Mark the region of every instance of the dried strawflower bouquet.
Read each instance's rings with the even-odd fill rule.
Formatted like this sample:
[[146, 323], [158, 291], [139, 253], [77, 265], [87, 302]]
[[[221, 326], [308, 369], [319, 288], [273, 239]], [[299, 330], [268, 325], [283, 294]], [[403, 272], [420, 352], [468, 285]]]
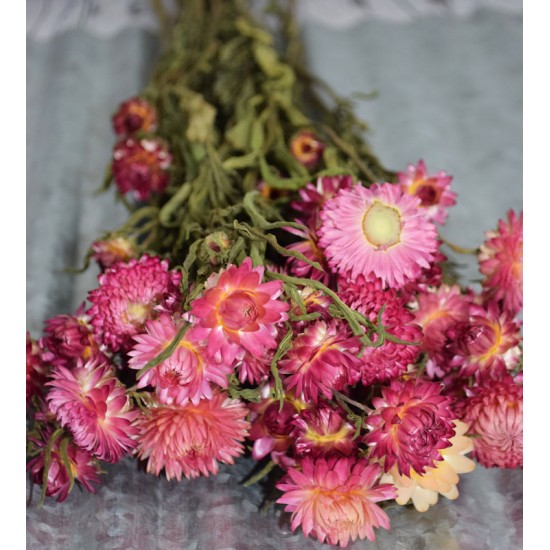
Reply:
[[278, 17], [280, 48], [238, 0], [187, 0], [173, 21], [156, 2], [164, 26], [165, 50], [148, 85], [136, 96], [122, 102], [111, 119], [116, 140], [103, 187], [126, 205], [130, 214], [124, 226], [107, 232], [92, 243], [86, 260], [100, 266], [98, 281], [78, 311], [47, 319], [42, 337], [27, 336], [28, 471], [44, 497], [65, 501], [76, 482], [93, 493], [99, 487], [102, 462], [115, 463], [130, 454], [149, 474], [179, 481], [214, 474], [243, 454], [258, 461], [245, 484], [261, 481], [267, 487], [266, 499], [291, 513], [292, 528], [330, 544], [344, 546], [355, 539], [375, 539], [375, 528], [391, 528], [385, 506], [411, 504], [421, 513], [437, 503], [439, 495], [455, 500], [459, 478], [476, 467], [521, 468], [522, 460], [522, 214], [509, 210], [481, 239], [477, 255], [482, 281], [478, 289], [460, 286], [456, 267], [444, 253], [451, 246], [438, 233], [456, 199], [450, 174], [430, 171], [422, 160], [394, 172], [383, 167], [364, 140], [365, 126], [354, 116], [352, 103], [341, 98], [305, 69], [295, 21], [287, 10], [273, 5], [271, 14]]

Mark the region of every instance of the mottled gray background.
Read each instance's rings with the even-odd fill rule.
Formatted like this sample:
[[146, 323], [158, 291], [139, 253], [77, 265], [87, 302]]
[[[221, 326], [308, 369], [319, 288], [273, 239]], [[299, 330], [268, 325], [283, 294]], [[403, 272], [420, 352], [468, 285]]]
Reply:
[[[388, 167], [399, 170], [423, 157], [430, 171], [443, 169], [454, 176], [453, 188], [459, 194], [457, 207], [452, 208], [443, 235], [463, 246], [475, 247], [509, 208], [522, 209], [522, 18], [518, 14], [479, 11], [466, 18], [427, 17], [402, 24], [366, 20], [352, 28], [334, 30], [306, 20], [302, 26], [311, 68], [342, 94], [377, 91], [378, 98], [358, 104], [357, 111], [372, 127], [369, 137], [375, 151]], [[97, 282], [94, 268], [77, 277], [63, 272], [65, 267], [78, 265], [89, 244], [101, 231], [117, 227], [127, 216], [110, 194], [95, 196], [114, 142], [109, 117], [120, 101], [140, 90], [158, 53], [156, 37], [148, 30], [130, 27], [111, 36], [98, 38], [81, 29], [69, 30], [45, 41], [27, 38], [27, 327], [36, 338], [46, 317], [74, 311]], [[252, 465], [242, 459], [236, 468], [224, 467], [219, 477], [174, 483], [138, 471], [130, 459], [108, 468], [97, 496], [75, 490], [63, 505], [48, 498], [42, 509], [36, 509], [38, 490], [27, 512], [27, 549], [124, 549], [201, 550], [320, 549], [322, 545], [289, 532], [273, 511], [259, 515], [260, 488], [245, 489], [237, 483]], [[349, 549], [418, 550], [515, 550], [522, 547], [522, 472], [479, 469], [461, 479], [459, 500], [453, 502], [445, 500], [424, 514], [401, 508], [391, 510], [392, 532], [378, 531], [376, 543], [356, 542]], [[478, 277], [474, 262], [468, 262], [464, 271], [465, 281]]]

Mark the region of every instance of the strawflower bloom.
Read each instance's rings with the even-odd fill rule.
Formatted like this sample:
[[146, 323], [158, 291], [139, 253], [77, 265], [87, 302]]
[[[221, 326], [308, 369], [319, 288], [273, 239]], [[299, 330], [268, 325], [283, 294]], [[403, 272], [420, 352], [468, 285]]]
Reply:
[[447, 208], [452, 205], [456, 204], [456, 193], [450, 190], [451, 183], [453, 178], [444, 171], [440, 171], [433, 175], [428, 175], [424, 160], [419, 160], [418, 165], [409, 164], [407, 168], [406, 172], [398, 172], [397, 177], [398, 184], [408, 194], [418, 197], [421, 201], [420, 206], [429, 219], [440, 225], [444, 224], [448, 216]]
[[[196, 336], [196, 331], [189, 327], [171, 355], [166, 359], [144, 373], [138, 383], [138, 388], [143, 388], [149, 385], [155, 387], [160, 402], [167, 404], [183, 404], [190, 400], [196, 405], [201, 398], [212, 398], [213, 392], [211, 383], [226, 388], [228, 384], [228, 376], [233, 370], [231, 365], [216, 363], [207, 357], [206, 348]], [[166, 349], [175, 338], [184, 323], [183, 319], [176, 319], [165, 313], [157, 319], [146, 322], [146, 333], [133, 336], [136, 343], [128, 354], [130, 358], [128, 366], [133, 369], [139, 370]]]
[[309, 131], [301, 131], [292, 138], [290, 144], [290, 150], [295, 159], [309, 169], [313, 167], [321, 160], [325, 146], [323, 142], [321, 142], [315, 134]]
[[374, 528], [382, 527], [386, 529], [390, 528], [389, 516], [375, 503], [395, 498], [396, 489], [390, 484], [377, 484], [381, 470], [378, 464], [369, 464], [366, 459], [342, 458], [331, 457], [327, 459], [321, 458], [317, 459], [305, 458], [300, 462], [301, 469], [290, 468], [285, 477], [276, 487], [284, 493], [276, 502], [286, 505], [285, 510], [292, 513], [291, 524], [293, 531], [300, 525], [305, 536], [312, 535], [322, 542], [346, 547], [350, 541], [367, 538], [371, 541], [375, 540]]
[[322, 321], [317, 321], [311, 324], [293, 340], [292, 347], [285, 357], [279, 363], [279, 372], [283, 376], [283, 385], [287, 391], [293, 390], [297, 396], [308, 402], [317, 403], [321, 395], [331, 400], [333, 390], [343, 390], [346, 386], [355, 384], [360, 378], [361, 361], [355, 356], [361, 348], [360, 339], [350, 334], [348, 326], [338, 320], [334, 320], [329, 323]]
[[369, 189], [359, 183], [350, 189], [343, 189], [333, 198], [326, 202], [320, 215], [322, 222], [319, 232], [319, 246], [324, 250], [329, 266], [343, 278], [356, 279], [360, 274], [368, 279], [379, 277], [385, 286], [397, 288], [418, 277], [422, 268], [429, 268], [437, 248], [437, 239], [436, 228], [423, 214], [420, 207], [420, 199], [404, 193], [398, 185], [387, 183], [372, 185]]
[[485, 241], [481, 247], [478, 258], [480, 271], [485, 277], [482, 283], [488, 299], [501, 301], [504, 309], [515, 316], [522, 308], [523, 302], [523, 211], [518, 216], [513, 210], [509, 210], [506, 220], [499, 220], [497, 230], [487, 232]]
[[114, 146], [112, 168], [114, 181], [120, 193], [124, 195], [130, 192], [137, 201], [148, 201], [152, 195], [162, 194], [169, 182], [169, 169], [172, 163], [172, 156], [166, 143], [159, 138], [144, 139], [138, 140], [131, 137], [120, 141]]
[[451, 500], [456, 499], [459, 495], [457, 487], [459, 480], [459, 475], [474, 471], [476, 463], [465, 455], [471, 452], [473, 448], [473, 439], [464, 434], [468, 431], [468, 425], [459, 420], [455, 420], [455, 429], [456, 435], [450, 439], [451, 446], [441, 450], [442, 461], [437, 461], [433, 468], [426, 468], [425, 474], [420, 475], [412, 471], [410, 477], [399, 474], [397, 466], [393, 466], [388, 473], [382, 476], [381, 482], [392, 483], [397, 489], [396, 502], [400, 505], [406, 505], [411, 501], [417, 511], [424, 512], [437, 503], [439, 494]]
[[114, 236], [92, 242], [92, 253], [91, 257], [96, 261], [102, 271], [103, 271], [120, 261], [125, 262], [137, 257], [138, 253], [135, 242], [129, 238], [121, 236]]
[[31, 337], [28, 331], [26, 337], [26, 405], [29, 406], [34, 395], [42, 395], [44, 383], [47, 381], [47, 377], [50, 367], [48, 363], [44, 361], [44, 350], [41, 341], [36, 341]]
[[[64, 501], [69, 494], [71, 487], [71, 477], [93, 494], [97, 490], [93, 483], [99, 483], [100, 468], [97, 460], [88, 452], [75, 445], [67, 436], [56, 438], [51, 445], [50, 461], [48, 467], [45, 496], [56, 498], [58, 502]], [[27, 469], [30, 473], [34, 484], [43, 485], [44, 469], [46, 465], [46, 450], [55, 430], [50, 425], [46, 425], [29, 435], [29, 441], [37, 454], [27, 464]], [[68, 465], [64, 462], [62, 448], [66, 444], [65, 451], [68, 461]]]
[[382, 396], [373, 398], [372, 402], [375, 409], [365, 420], [371, 430], [363, 439], [371, 448], [372, 458], [384, 459], [384, 469], [387, 473], [395, 463], [401, 475], [411, 476], [411, 470], [423, 475], [428, 467], [434, 467], [436, 461], [442, 460], [441, 450], [451, 446], [450, 439], [455, 435], [454, 426], [456, 414], [451, 411], [452, 398], [441, 394], [441, 385], [433, 382], [425, 382], [415, 379], [403, 380], [394, 380], [389, 387], [382, 387]]
[[50, 387], [47, 398], [51, 412], [55, 413], [60, 423], [72, 433], [75, 443], [81, 448], [90, 452], [99, 459], [114, 463], [118, 461], [135, 447], [135, 437], [137, 430], [131, 425], [140, 413], [132, 407], [131, 400], [127, 397], [125, 386], [117, 380], [112, 366], [97, 359], [84, 363], [80, 359], [76, 366], [70, 369], [60, 366], [53, 368], [51, 375], [52, 380], [46, 384]]
[[217, 474], [219, 470], [219, 463], [234, 464], [234, 458], [242, 454], [244, 450], [243, 443], [251, 425], [245, 418], [249, 412], [243, 402], [227, 398], [224, 394], [216, 392], [211, 399], [204, 399], [195, 405], [190, 402], [183, 406], [159, 404], [151, 407], [141, 416], [136, 424], [139, 430], [137, 453], [138, 459], [147, 461], [147, 472], [158, 476], [164, 467], [167, 479], [195, 478], [201, 475]]
[[299, 237], [302, 239], [287, 246], [288, 250], [302, 254], [308, 261], [315, 262], [323, 269], [319, 269], [298, 257], [289, 256], [286, 263], [286, 268], [291, 275], [302, 278], [308, 278], [319, 281], [328, 286], [331, 276], [331, 271], [328, 266], [322, 250], [319, 248], [316, 235], [312, 232], [289, 227], [287, 231]]
[[230, 265], [225, 269], [207, 279], [205, 293], [191, 303], [191, 313], [201, 330], [199, 334], [208, 341], [208, 353], [211, 357], [230, 365], [237, 357], [241, 358], [245, 350], [256, 356], [262, 356], [266, 349], [272, 349], [277, 347], [276, 339], [278, 332], [276, 324], [283, 322], [288, 318], [287, 311], [290, 305], [278, 299], [282, 291], [282, 281], [261, 282], [265, 268], [261, 266], [253, 267], [251, 258], [246, 258], [240, 266]]
[[168, 262], [155, 256], [149, 256], [145, 254], [139, 259], [133, 259], [126, 263], [119, 262], [98, 277], [99, 287], [89, 292], [88, 299], [92, 305], [88, 311], [96, 338], [114, 351], [127, 351], [133, 346], [134, 342], [132, 337], [143, 332], [146, 320], [157, 318], [161, 312], [176, 309], [181, 297], [179, 286], [181, 279], [181, 272], [168, 269]]
[[134, 135], [138, 132], [142, 132], [147, 133], [156, 131], [157, 125], [157, 113], [153, 106], [143, 98], [136, 97], [132, 97], [121, 103], [112, 118], [113, 128], [116, 134], [122, 137]]
[[235, 367], [239, 381], [242, 383], [248, 382], [256, 385], [266, 381], [271, 371], [271, 364], [275, 351], [274, 349], [268, 349], [259, 357], [254, 355], [247, 351], [244, 353], [242, 358]]
[[515, 382], [509, 375], [500, 380], [474, 389], [471, 397], [466, 400], [464, 420], [470, 424], [470, 434], [474, 435], [474, 451], [473, 455], [479, 463], [488, 468], [492, 467], [505, 468], [519, 468], [523, 466], [523, 386]]

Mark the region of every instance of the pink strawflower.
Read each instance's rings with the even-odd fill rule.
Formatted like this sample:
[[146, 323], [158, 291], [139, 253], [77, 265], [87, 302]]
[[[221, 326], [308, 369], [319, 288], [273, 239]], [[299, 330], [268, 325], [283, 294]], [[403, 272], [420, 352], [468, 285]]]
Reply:
[[296, 159], [299, 162], [308, 168], [313, 168], [321, 159], [325, 148], [325, 144], [319, 140], [317, 136], [312, 131], [301, 131], [291, 139], [290, 146], [291, 153]]
[[[406, 308], [404, 299], [400, 297], [395, 289], [383, 289], [380, 280], [367, 281], [361, 274], [356, 280], [339, 280], [339, 295], [342, 300], [353, 309], [357, 310], [373, 323], [377, 323], [380, 310], [384, 308], [381, 319], [387, 333], [406, 342], [420, 342], [422, 338], [421, 328], [414, 322], [414, 315]], [[407, 371], [409, 365], [414, 364], [420, 353], [420, 346], [397, 343], [387, 340], [381, 346], [373, 347], [366, 347], [362, 356], [362, 383], [367, 386], [377, 383], [384, 383], [396, 378]], [[373, 342], [378, 341], [378, 335], [374, 333], [370, 336]]]
[[521, 354], [520, 343], [520, 323], [514, 320], [508, 312], [502, 312], [496, 302], [490, 302], [484, 308], [475, 304], [470, 305], [468, 319], [449, 328], [446, 332], [448, 343], [448, 353], [453, 355], [450, 365], [454, 367], [460, 367], [460, 376], [491, 376], [497, 378], [508, 370], [512, 370], [518, 363]]
[[282, 291], [282, 281], [261, 282], [265, 268], [261, 266], [253, 267], [251, 258], [246, 258], [240, 266], [230, 265], [224, 270], [212, 275], [206, 282], [204, 294], [191, 303], [191, 314], [197, 321], [197, 326], [203, 330], [199, 334], [208, 341], [208, 354], [217, 360], [230, 365], [238, 355], [242, 357], [245, 350], [256, 356], [261, 356], [266, 349], [276, 348], [277, 324], [287, 320], [288, 304], [278, 299]]
[[274, 349], [264, 350], [264, 353], [259, 357], [254, 355], [247, 351], [243, 355], [242, 359], [238, 362], [235, 368], [240, 382], [242, 383], [249, 382], [250, 384], [259, 385], [267, 380], [271, 371], [271, 364], [275, 351]]
[[307, 402], [317, 403], [321, 395], [331, 400], [333, 390], [343, 390], [346, 386], [355, 384], [360, 378], [361, 361], [356, 356], [361, 347], [360, 339], [351, 334], [346, 324], [337, 320], [331, 322], [317, 321], [309, 325], [293, 340], [292, 347], [285, 357], [279, 363], [279, 374], [286, 375], [283, 379], [284, 386], [287, 391], [294, 390], [297, 396]]
[[518, 215], [511, 209], [507, 215], [507, 220], [499, 220], [497, 230], [487, 232], [485, 243], [481, 246], [478, 258], [481, 273], [486, 276], [482, 282], [486, 295], [489, 300], [501, 301], [504, 309], [515, 316], [522, 309], [523, 301], [523, 212]]
[[[137, 388], [143, 388], [149, 385], [155, 387], [160, 403], [169, 404], [185, 404], [189, 399], [196, 405], [201, 398], [211, 399], [213, 394], [212, 383], [224, 388], [228, 386], [228, 376], [233, 370], [231, 365], [216, 363], [207, 357], [206, 346], [201, 343], [193, 328], [188, 328], [175, 350], [168, 358], [149, 370], [139, 379]], [[175, 319], [164, 312], [158, 319], [146, 322], [146, 333], [133, 336], [137, 343], [128, 354], [130, 358], [128, 366], [133, 369], [140, 370], [169, 346], [185, 322], [181, 319]]]
[[37, 341], [31, 337], [28, 331], [26, 337], [26, 405], [29, 406], [34, 395], [42, 396], [45, 382], [51, 366], [44, 360], [44, 351], [41, 340]]
[[154, 195], [162, 194], [169, 182], [169, 169], [172, 163], [172, 156], [166, 143], [159, 138], [142, 139], [138, 140], [131, 137], [122, 139], [114, 146], [112, 167], [113, 177], [119, 192], [123, 195], [131, 193], [136, 200], [147, 201]]
[[451, 411], [452, 398], [441, 394], [442, 385], [432, 382], [425, 382], [419, 379], [393, 380], [390, 386], [381, 388], [382, 396], [373, 398], [372, 402], [375, 409], [365, 420], [371, 430], [363, 440], [372, 447], [371, 454], [373, 458], [384, 459], [384, 469], [387, 473], [395, 463], [400, 474], [410, 476], [411, 469], [421, 475], [427, 467], [434, 467], [436, 461], [442, 460], [440, 450], [450, 446], [449, 440], [454, 436], [454, 420], [458, 417]]
[[47, 385], [51, 388], [47, 396], [50, 410], [55, 414], [62, 426], [67, 428], [72, 434], [76, 444], [100, 459], [114, 464], [135, 447], [135, 437], [137, 430], [131, 425], [140, 413], [132, 407], [131, 402], [127, 396], [125, 386], [116, 379], [114, 367], [97, 359], [85, 363], [78, 359], [77, 365], [70, 369], [60, 366], [54, 367], [51, 374], [52, 379]]
[[323, 292], [319, 290], [315, 290], [309, 287], [303, 287], [296, 291], [305, 309], [305, 313], [298, 303], [292, 302], [292, 306], [290, 312], [293, 316], [300, 316], [305, 314], [318, 313], [327, 321], [330, 315], [328, 309], [332, 302], [332, 299]]
[[184, 406], [170, 405], [160, 405], [149, 408], [145, 414], [141, 415], [137, 423], [139, 431], [137, 453], [138, 460], [147, 460], [147, 471], [158, 476], [164, 467], [167, 479], [195, 478], [201, 475], [218, 474], [219, 463], [234, 464], [234, 458], [242, 454], [244, 450], [243, 443], [251, 425], [245, 419], [249, 411], [241, 401], [228, 398], [223, 393], [215, 392], [211, 399], [204, 399], [195, 404], [189, 402]]
[[516, 383], [510, 376], [506, 376], [500, 381], [493, 381], [489, 384], [471, 389], [472, 396], [467, 399], [464, 407], [465, 413], [464, 420], [470, 424], [469, 434], [474, 435], [474, 450], [473, 455], [479, 463], [486, 467], [511, 468], [518, 468], [523, 466], [523, 385]]
[[139, 132], [147, 133], [156, 131], [157, 125], [157, 115], [156, 111], [152, 105], [144, 99], [139, 97], [132, 97], [121, 103], [112, 118], [114, 132], [121, 137], [134, 135]]
[[419, 160], [418, 165], [409, 164], [406, 172], [399, 172], [397, 175], [397, 182], [406, 193], [418, 197], [421, 201], [420, 206], [430, 220], [441, 225], [444, 224], [448, 216], [447, 208], [452, 205], [456, 204], [456, 193], [450, 190], [451, 183], [453, 178], [444, 171], [440, 171], [433, 175], [428, 175], [425, 164], [423, 160]]
[[300, 525], [306, 537], [311, 535], [322, 542], [346, 547], [350, 541], [367, 538], [371, 541], [375, 540], [374, 528], [382, 527], [386, 529], [390, 529], [390, 520], [387, 514], [375, 503], [395, 498], [396, 494], [395, 488], [389, 484], [376, 485], [382, 470], [378, 464], [369, 464], [366, 459], [345, 458], [332, 457], [328, 459], [320, 458], [316, 459], [304, 458], [300, 463], [301, 469], [290, 468], [285, 477], [276, 487], [284, 493], [276, 502], [286, 505], [285, 510], [292, 513], [292, 529], [294, 530]]
[[102, 271], [104, 271], [118, 262], [126, 262], [138, 256], [137, 246], [133, 240], [129, 238], [121, 236], [115, 236], [101, 240], [97, 240], [92, 243], [92, 253], [91, 258], [95, 260]]
[[368, 189], [359, 183], [350, 189], [343, 189], [333, 198], [326, 202], [321, 214], [322, 225], [319, 230], [319, 243], [331, 268], [344, 278], [355, 279], [361, 274], [366, 278], [379, 277], [384, 285], [397, 288], [418, 277], [422, 268], [430, 268], [437, 248], [437, 235], [435, 226], [424, 216], [420, 207], [420, 199], [404, 193], [398, 185], [387, 183], [373, 185]]
[[[71, 489], [71, 478], [92, 493], [96, 493], [97, 488], [92, 484], [100, 482], [99, 475], [101, 471], [97, 460], [88, 452], [78, 447], [67, 437], [59, 436], [53, 443], [48, 467], [45, 496], [56, 498], [59, 503], [66, 500]], [[27, 469], [30, 473], [33, 483], [43, 486], [44, 478], [44, 469], [46, 465], [46, 450], [54, 431], [50, 425], [46, 425], [36, 432], [31, 433], [28, 438], [33, 448], [33, 453], [39, 453], [27, 463]], [[68, 466], [64, 461], [61, 449], [62, 445], [66, 445], [65, 450], [68, 461]]]
[[321, 406], [317, 408], [304, 410], [293, 420], [292, 436], [296, 453], [300, 457], [310, 456], [314, 458], [322, 456], [351, 456], [357, 449], [357, 439], [353, 439], [357, 428], [347, 420], [344, 411], [331, 408], [327, 406]]
[[118, 263], [98, 277], [99, 287], [89, 292], [88, 299], [92, 305], [88, 311], [96, 338], [114, 351], [126, 351], [134, 345], [133, 337], [144, 330], [145, 322], [158, 317], [161, 311], [169, 311], [177, 308], [181, 298], [179, 286], [181, 279], [181, 272], [168, 269], [168, 262], [155, 256], [149, 256], [145, 254], [139, 259], [133, 259], [126, 263]]
[[289, 227], [286, 230], [300, 237], [301, 240], [287, 246], [287, 250], [300, 253], [312, 262], [317, 262], [323, 270], [321, 270], [316, 267], [299, 258], [290, 256], [287, 260], [286, 267], [289, 273], [294, 276], [302, 278], [308, 278], [319, 281], [326, 285], [330, 284], [331, 272], [328, 266], [322, 250], [318, 247], [317, 238], [315, 234], [311, 232]]

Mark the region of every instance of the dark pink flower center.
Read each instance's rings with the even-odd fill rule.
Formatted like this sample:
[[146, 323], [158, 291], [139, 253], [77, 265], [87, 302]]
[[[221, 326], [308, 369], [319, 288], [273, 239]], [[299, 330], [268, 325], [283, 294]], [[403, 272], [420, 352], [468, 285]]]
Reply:
[[261, 308], [254, 299], [253, 295], [250, 292], [237, 290], [231, 293], [219, 306], [218, 310], [223, 326], [231, 330], [239, 330], [254, 329], [256, 320], [261, 315]]

